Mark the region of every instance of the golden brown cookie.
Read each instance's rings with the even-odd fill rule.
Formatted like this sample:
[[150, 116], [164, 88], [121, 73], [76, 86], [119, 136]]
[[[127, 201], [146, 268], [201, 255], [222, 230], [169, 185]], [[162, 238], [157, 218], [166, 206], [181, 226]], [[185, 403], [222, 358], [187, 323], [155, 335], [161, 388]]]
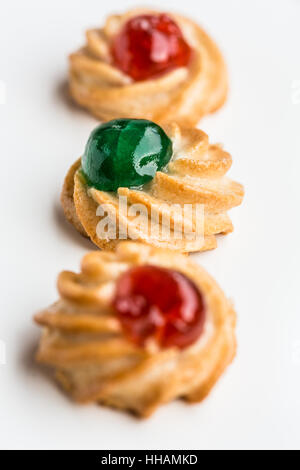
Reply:
[[[66, 217], [80, 232], [84, 232], [100, 249], [113, 249], [119, 241], [121, 228], [128, 238], [158, 247], [173, 249], [185, 253], [213, 249], [217, 246], [216, 235], [230, 233], [233, 229], [232, 223], [227, 213], [228, 210], [242, 202], [244, 191], [242, 185], [229, 179], [226, 175], [232, 163], [231, 155], [224, 151], [220, 145], [209, 144], [207, 135], [199, 129], [185, 127], [172, 122], [162, 126], [173, 143], [173, 155], [164, 171], [158, 171], [151, 182], [138, 189], [120, 187], [116, 193], [101, 191], [87, 185], [80, 171], [80, 159], [71, 167], [66, 177], [62, 192], [61, 199]], [[101, 223], [108, 219], [116, 221], [117, 229], [111, 236], [102, 232]], [[138, 204], [147, 210], [138, 217], [133, 210]], [[120, 201], [126, 203], [126, 213], [120, 210]], [[105, 207], [102, 216], [99, 212], [99, 207]], [[192, 212], [185, 212], [187, 206]]]
[[193, 21], [176, 14], [168, 14], [179, 27], [185, 40], [192, 50], [192, 57], [188, 65], [176, 68], [157, 77], [139, 81], [135, 81], [116, 66], [114, 62], [111, 49], [113, 39], [127, 22], [138, 15], [148, 14], [157, 15], [161, 12], [145, 9], [135, 9], [121, 15], [113, 15], [108, 18], [103, 28], [90, 30], [86, 34], [86, 44], [78, 51], [70, 55], [69, 83], [71, 95], [78, 104], [86, 108], [94, 115], [101, 120], [109, 120], [121, 117], [144, 118], [156, 121], [175, 120], [186, 125], [195, 125], [201, 117], [216, 110], [224, 103], [227, 93], [227, 73], [223, 58], [218, 48], [212, 39]]
[[[59, 300], [49, 308], [36, 315], [35, 321], [44, 328], [37, 355], [37, 360], [54, 368], [56, 372], [56, 377], [67, 391], [77, 401], [83, 403], [94, 401], [117, 408], [131, 411], [141, 416], [148, 416], [160, 405], [181, 397], [189, 402], [201, 401], [209, 392], [226, 367], [232, 360], [236, 351], [235, 328], [235, 313], [231, 304], [215, 281], [209, 276], [205, 270], [180, 254], [132, 242], [121, 242], [115, 252], [92, 252], [83, 257], [80, 274], [67, 271], [62, 272], [58, 279]], [[161, 346], [159, 338], [151, 338], [141, 345], [132, 340], [127, 334], [113, 303], [122, 276], [144, 266], [150, 266], [184, 278], [201, 296], [204, 315], [200, 334], [192, 343], [185, 346]], [[186, 312], [187, 318], [194, 308], [191, 302]]]

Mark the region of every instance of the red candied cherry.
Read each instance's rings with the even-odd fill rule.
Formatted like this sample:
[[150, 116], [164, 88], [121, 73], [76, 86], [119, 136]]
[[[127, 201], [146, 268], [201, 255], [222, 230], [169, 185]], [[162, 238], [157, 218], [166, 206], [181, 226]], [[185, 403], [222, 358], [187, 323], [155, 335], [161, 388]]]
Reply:
[[175, 346], [182, 348], [189, 346], [197, 340], [203, 331], [205, 316], [205, 308], [203, 296], [191, 280], [184, 275], [176, 271], [151, 265], [133, 267], [121, 275], [117, 283], [113, 304], [126, 336], [132, 341], [140, 346], [144, 345], [147, 340], [153, 339], [163, 348]]
[[134, 17], [126, 22], [121, 31], [117, 34], [112, 43], [112, 54], [115, 65], [135, 80], [138, 81], [158, 76], [177, 67], [185, 66], [189, 63], [191, 55], [191, 49], [185, 40], [178, 25], [166, 14], [161, 14], [157, 15], [142, 15]]

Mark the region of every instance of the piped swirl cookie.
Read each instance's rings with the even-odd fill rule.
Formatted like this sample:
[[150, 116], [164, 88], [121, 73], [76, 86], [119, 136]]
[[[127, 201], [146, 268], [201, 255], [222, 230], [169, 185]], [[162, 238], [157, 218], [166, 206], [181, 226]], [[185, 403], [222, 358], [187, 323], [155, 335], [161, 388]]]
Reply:
[[88, 141], [83, 157], [73, 164], [65, 179], [61, 197], [62, 203], [66, 217], [80, 233], [89, 237], [100, 249], [113, 249], [121, 239], [131, 239], [159, 247], [177, 250], [185, 253], [212, 249], [216, 247], [216, 235], [230, 233], [233, 229], [232, 223], [227, 213], [229, 209], [240, 204], [243, 198], [243, 186], [227, 178], [226, 174], [232, 163], [231, 156], [218, 145], [211, 145], [205, 133], [195, 128], [187, 128], [172, 122], [161, 127], [151, 121], [130, 119], [119, 119], [98, 126], [92, 133]]
[[133, 9], [122, 15], [113, 15], [108, 18], [103, 28], [88, 30], [86, 34], [86, 44], [78, 51], [70, 55], [69, 83], [71, 95], [78, 104], [86, 108], [100, 120], [109, 120], [120, 117], [146, 118], [154, 121], [175, 120], [194, 126], [202, 116], [218, 109], [225, 102], [227, 91], [227, 72], [221, 53], [211, 38], [194, 22], [179, 15], [167, 14], [145, 9]]
[[121, 242], [115, 252], [92, 252], [84, 256], [79, 274], [67, 271], [60, 273], [58, 281], [59, 300], [47, 309], [36, 315], [35, 321], [44, 328], [36, 357], [38, 361], [55, 368], [57, 379], [77, 402], [96, 402], [133, 412], [141, 416], [148, 416], [160, 405], [181, 397], [189, 402], [200, 402], [209, 392], [234, 356], [236, 347], [235, 332], [235, 313], [231, 304], [215, 281], [200, 267], [181, 254], [132, 242]]

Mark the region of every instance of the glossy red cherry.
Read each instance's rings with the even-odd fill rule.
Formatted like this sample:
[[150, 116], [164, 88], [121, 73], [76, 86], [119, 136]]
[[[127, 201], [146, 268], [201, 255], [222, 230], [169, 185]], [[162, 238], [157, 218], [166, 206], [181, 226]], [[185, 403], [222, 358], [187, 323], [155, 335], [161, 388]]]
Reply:
[[189, 62], [191, 55], [191, 49], [185, 40], [178, 25], [166, 14], [160, 14], [158, 15], [143, 15], [137, 16], [129, 20], [123, 27], [120, 32], [114, 39], [112, 45], [112, 54], [115, 65], [135, 80], [143, 80], [158, 76], [177, 67], [186, 66]]
[[191, 280], [179, 272], [155, 266], [146, 265], [132, 268], [122, 274], [117, 283], [116, 292], [113, 303], [125, 333], [129, 339], [141, 346], [152, 337], [163, 348], [175, 346], [183, 348], [195, 342], [202, 333], [205, 319], [205, 307], [203, 298], [200, 292]]

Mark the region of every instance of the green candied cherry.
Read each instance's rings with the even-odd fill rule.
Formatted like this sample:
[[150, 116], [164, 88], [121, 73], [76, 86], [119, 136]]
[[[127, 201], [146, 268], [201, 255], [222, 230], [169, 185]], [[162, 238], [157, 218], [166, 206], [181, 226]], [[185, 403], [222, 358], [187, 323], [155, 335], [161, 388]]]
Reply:
[[156, 172], [163, 169], [168, 163], [172, 155], [172, 142], [161, 127], [151, 121], [139, 119], [127, 119], [123, 118], [110, 121], [97, 127], [91, 134], [88, 141], [81, 161], [83, 174], [88, 184], [100, 190], [109, 191], [115, 191], [120, 187], [138, 187], [152, 180]]

